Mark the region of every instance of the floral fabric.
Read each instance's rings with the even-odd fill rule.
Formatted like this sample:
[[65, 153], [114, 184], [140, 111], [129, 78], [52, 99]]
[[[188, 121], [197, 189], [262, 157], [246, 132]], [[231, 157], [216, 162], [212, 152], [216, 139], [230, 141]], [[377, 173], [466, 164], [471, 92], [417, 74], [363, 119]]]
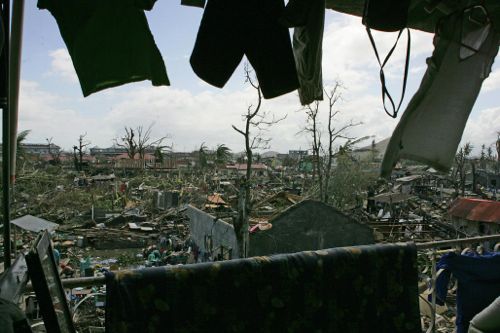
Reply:
[[106, 309], [106, 333], [147, 332], [371, 332], [420, 332], [417, 283], [416, 248], [411, 244], [389, 244], [339, 248], [202, 264], [151, 268], [129, 271], [111, 272], [106, 275], [107, 296]]

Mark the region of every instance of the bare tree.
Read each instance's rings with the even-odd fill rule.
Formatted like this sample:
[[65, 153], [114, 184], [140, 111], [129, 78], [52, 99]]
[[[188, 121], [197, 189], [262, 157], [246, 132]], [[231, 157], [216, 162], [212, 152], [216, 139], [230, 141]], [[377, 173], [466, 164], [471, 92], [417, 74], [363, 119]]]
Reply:
[[[263, 99], [260, 87], [250, 68], [248, 63], [245, 63], [244, 70], [245, 80], [257, 93], [257, 105], [251, 104], [248, 108], [246, 114], [242, 115], [245, 124], [244, 130], [232, 125], [234, 130], [243, 136], [245, 144], [246, 166], [246, 172], [244, 177], [240, 179], [238, 199], [238, 212], [237, 216], [233, 221], [233, 223], [239, 248], [240, 257], [248, 257], [249, 251], [249, 237], [248, 233], [249, 221], [249, 215], [252, 209], [251, 192], [252, 165], [253, 161], [254, 150], [259, 149], [269, 149], [269, 144], [271, 139], [263, 136], [263, 132], [268, 130], [273, 125], [285, 119], [287, 116], [277, 119], [273, 116], [269, 121], [267, 112], [261, 112], [262, 100]], [[257, 130], [254, 135], [251, 130]]]
[[125, 135], [123, 137], [114, 140], [116, 145], [125, 149], [129, 158], [134, 159], [137, 152], [137, 147], [134, 130], [130, 127], [130, 129], [126, 126], [124, 127], [125, 131]]
[[152, 127], [155, 125], [152, 122], [149, 127], [144, 130], [143, 126], [138, 126], [136, 130], [137, 134], [137, 150], [140, 159], [144, 159], [146, 150], [151, 149], [155, 149], [159, 147], [162, 150], [166, 148], [171, 148], [167, 145], [162, 145], [163, 141], [167, 139], [170, 136], [166, 135], [159, 138], [160, 139], [152, 140], [151, 137]]
[[497, 160], [496, 173], [499, 173], [500, 171], [500, 132], [497, 132], [497, 139], [495, 144], [496, 146], [497, 156]]
[[487, 160], [490, 161], [494, 161], [494, 155], [493, 150], [491, 146], [490, 145], [487, 149]]
[[77, 171], [82, 171], [83, 169], [83, 156], [85, 152], [87, 145], [88, 147], [91, 143], [91, 142], [85, 139], [87, 133], [79, 135], [78, 144], [78, 145], [73, 146], [73, 151], [74, 157], [75, 167]]
[[306, 106], [305, 109], [307, 117], [307, 124], [303, 131], [310, 133], [312, 137], [313, 168], [313, 173], [312, 177], [314, 182], [317, 176], [319, 180], [320, 193], [323, 193], [323, 185], [322, 172], [320, 171], [321, 161], [320, 153], [321, 141], [321, 133], [319, 130], [319, 122], [318, 118], [319, 110], [319, 102], [315, 100], [315, 102]]
[[330, 91], [324, 91], [328, 101], [328, 124], [327, 128], [328, 132], [328, 150], [326, 156], [326, 164], [324, 172], [325, 177], [324, 191], [321, 200], [326, 203], [328, 202], [329, 189], [332, 169], [332, 163], [335, 156], [334, 147], [335, 143], [340, 139], [347, 140], [345, 150], [354, 140], [358, 141], [355, 137], [351, 137], [346, 134], [348, 129], [357, 126], [361, 124], [361, 122], [353, 122], [352, 120], [347, 124], [341, 125], [338, 129], [334, 125], [335, 117], [341, 112], [338, 110], [334, 110], [335, 105], [342, 99], [342, 91], [343, 87], [341, 83], [337, 81], [334, 86]]
[[465, 194], [466, 170], [466, 163], [472, 151], [473, 147], [471, 143], [467, 141], [464, 146], [460, 148], [455, 157], [455, 167], [452, 175], [455, 185], [455, 192], [458, 194], [459, 188], [463, 197]]
[[146, 130], [142, 125], [135, 128], [135, 130], [131, 127], [125, 126], [125, 134], [120, 138], [113, 139], [116, 145], [125, 149], [127, 153], [127, 156], [131, 159], [135, 159], [137, 153], [140, 160], [144, 159], [147, 149], [155, 150], [159, 149], [162, 151], [167, 148], [170, 148], [170, 146], [161, 144], [170, 136], [166, 135], [158, 139], [154, 140], [151, 139], [152, 129], [155, 123], [151, 123]]
[[[335, 119], [341, 111], [335, 109], [336, 105], [342, 100], [342, 91], [344, 88], [338, 80], [332, 89], [324, 91], [327, 98], [328, 108], [328, 115], [327, 119], [328, 123], [326, 128], [327, 136], [327, 142], [325, 147], [322, 141], [322, 132], [320, 128], [319, 117], [320, 103], [317, 101], [305, 107], [307, 118], [307, 124], [303, 131], [309, 134], [312, 138], [313, 166], [313, 182], [317, 176], [318, 180], [319, 192], [319, 199], [328, 204], [333, 162], [337, 154], [359, 140], [346, 134], [350, 128], [360, 125], [361, 123], [351, 121], [338, 127], [335, 126]], [[335, 150], [336, 143], [340, 140], [347, 140], [346, 144]]]

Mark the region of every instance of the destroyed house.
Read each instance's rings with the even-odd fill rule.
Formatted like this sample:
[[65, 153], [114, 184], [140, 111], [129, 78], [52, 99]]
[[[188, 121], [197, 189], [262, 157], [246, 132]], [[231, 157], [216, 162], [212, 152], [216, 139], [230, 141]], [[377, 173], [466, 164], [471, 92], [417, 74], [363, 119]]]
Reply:
[[[241, 175], [245, 175], [247, 170], [247, 165], [246, 163], [242, 163], [240, 164], [230, 164], [226, 166], [226, 173]], [[261, 176], [265, 175], [265, 174], [268, 169], [268, 168], [265, 164], [261, 163], [253, 163], [251, 166], [251, 175], [254, 176]]]
[[196, 247], [196, 251], [199, 255], [199, 261], [210, 261], [220, 255], [225, 259], [239, 258], [237, 242], [233, 226], [228, 223], [190, 205], [188, 205], [186, 213], [189, 218], [189, 224], [191, 241]]
[[500, 202], [473, 198], [457, 198], [451, 205], [449, 212], [452, 224], [459, 230], [464, 231], [469, 236], [491, 235], [500, 233]]
[[473, 176], [474, 177], [473, 181], [487, 189], [496, 190], [500, 190], [500, 173], [496, 173], [489, 170], [482, 169], [478, 169]]
[[405, 193], [406, 194], [411, 193], [414, 185], [421, 183], [422, 176], [420, 175], [411, 175], [409, 176], [402, 177], [396, 179], [396, 183], [401, 186], [401, 193]]
[[374, 244], [373, 230], [369, 226], [362, 224], [347, 216], [333, 207], [318, 201], [305, 200], [290, 207], [267, 222], [273, 226], [269, 229], [256, 231], [250, 235], [250, 256], [268, 255], [280, 253], [290, 253], [304, 251], [355, 245]]
[[[372, 228], [357, 221], [345, 215], [333, 207], [317, 201], [305, 200], [290, 207], [266, 222], [262, 221], [250, 228], [250, 256], [257, 256], [304, 251], [355, 245], [375, 244]], [[197, 245], [202, 256], [213, 258], [222, 253], [232, 253], [229, 257], [225, 255], [225, 259], [239, 258], [235, 233], [232, 225], [192, 206], [188, 206], [187, 213], [189, 220], [192, 241]]]
[[370, 145], [353, 150], [352, 155], [354, 158], [360, 161], [375, 161], [379, 162], [382, 161], [385, 152], [387, 148], [389, 142], [389, 138], [388, 138], [378, 142], [373, 142]]

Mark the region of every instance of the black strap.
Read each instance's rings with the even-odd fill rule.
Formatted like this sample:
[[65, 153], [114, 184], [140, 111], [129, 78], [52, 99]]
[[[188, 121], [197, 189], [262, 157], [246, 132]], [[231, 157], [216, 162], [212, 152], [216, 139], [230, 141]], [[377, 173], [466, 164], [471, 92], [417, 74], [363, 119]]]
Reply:
[[[403, 81], [403, 85], [402, 89], [401, 98], [396, 108], [394, 101], [388, 90], [386, 86], [386, 82], [385, 77], [384, 68], [395, 49], [401, 36], [404, 29], [400, 30], [395, 43], [385, 58], [383, 62], [381, 62], [378, 51], [375, 44], [370, 28], [367, 27], [366, 29], [377, 59], [380, 66], [380, 80], [382, 87], [382, 97], [384, 109], [387, 114], [392, 118], [396, 118], [404, 98], [407, 82], [409, 65], [410, 57], [411, 41], [410, 30], [406, 28], [408, 37], [407, 40], [407, 48]], [[386, 101], [386, 96], [389, 101], [391, 105], [392, 109], [392, 113], [387, 110]]]

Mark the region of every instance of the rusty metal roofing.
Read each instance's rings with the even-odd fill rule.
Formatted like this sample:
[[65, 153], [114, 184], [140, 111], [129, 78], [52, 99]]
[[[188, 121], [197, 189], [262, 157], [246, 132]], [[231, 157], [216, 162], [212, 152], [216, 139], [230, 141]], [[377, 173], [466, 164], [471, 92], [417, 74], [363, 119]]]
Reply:
[[218, 205], [222, 205], [226, 204], [226, 203], [219, 194], [215, 193], [217, 194], [211, 195], [210, 194], [207, 198], [207, 201], [213, 204]]
[[461, 218], [472, 221], [498, 223], [500, 223], [500, 202], [488, 200], [468, 198], [457, 198], [452, 204], [449, 210], [450, 216]]

